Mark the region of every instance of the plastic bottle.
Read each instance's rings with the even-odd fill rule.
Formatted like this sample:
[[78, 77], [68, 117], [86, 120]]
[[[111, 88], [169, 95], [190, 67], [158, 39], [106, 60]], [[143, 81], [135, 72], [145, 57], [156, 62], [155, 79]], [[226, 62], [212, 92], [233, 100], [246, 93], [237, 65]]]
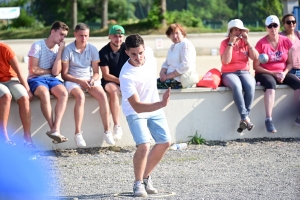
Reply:
[[181, 143], [177, 144], [173, 144], [170, 148], [170, 149], [175, 150], [181, 150], [187, 148], [187, 143]]

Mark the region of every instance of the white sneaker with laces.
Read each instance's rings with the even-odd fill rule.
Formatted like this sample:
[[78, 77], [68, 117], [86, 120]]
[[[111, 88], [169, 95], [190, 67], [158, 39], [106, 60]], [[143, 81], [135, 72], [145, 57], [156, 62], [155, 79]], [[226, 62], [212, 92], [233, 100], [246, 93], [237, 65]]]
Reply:
[[74, 138], [76, 146], [80, 148], [81, 147], [85, 147], [86, 145], [86, 143], [82, 135], [82, 132], [75, 134]]
[[104, 132], [104, 139], [106, 142], [106, 143], [111, 145], [115, 145], [115, 142], [113, 138], [113, 133], [112, 135], [111, 131], [108, 131]]
[[114, 139], [116, 140], [120, 140], [121, 139], [123, 134], [122, 127], [118, 125], [115, 125], [113, 131], [114, 129]]
[[145, 185], [140, 181], [139, 181], [135, 182], [135, 183], [133, 187], [133, 192], [135, 197], [147, 197], [147, 193], [145, 189]]
[[153, 187], [153, 184], [150, 176], [147, 177], [149, 178], [144, 178], [143, 180], [145, 187], [146, 192], [149, 194], [157, 194], [158, 192], [158, 190]]

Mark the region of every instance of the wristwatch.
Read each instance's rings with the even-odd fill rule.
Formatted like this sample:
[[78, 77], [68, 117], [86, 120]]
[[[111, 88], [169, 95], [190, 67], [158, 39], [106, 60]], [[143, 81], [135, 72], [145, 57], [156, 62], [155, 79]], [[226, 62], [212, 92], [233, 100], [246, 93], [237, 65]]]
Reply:
[[228, 42], [230, 43], [226, 44], [229, 46], [233, 46], [233, 43]]

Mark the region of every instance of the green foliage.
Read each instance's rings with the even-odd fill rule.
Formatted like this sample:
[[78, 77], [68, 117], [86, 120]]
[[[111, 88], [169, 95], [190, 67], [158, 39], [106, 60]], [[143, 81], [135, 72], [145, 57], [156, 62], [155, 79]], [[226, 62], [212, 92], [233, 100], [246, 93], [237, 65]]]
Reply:
[[20, 12], [20, 16], [17, 18], [12, 20], [12, 22], [11, 26], [16, 28], [23, 27], [28, 27], [33, 26], [35, 22], [35, 18], [33, 16], [29, 16], [27, 12], [23, 9], [21, 9]]
[[177, 11], [177, 10], [175, 11], [167, 12], [166, 16], [167, 24], [178, 23], [179, 23], [185, 26], [193, 27], [197, 27], [200, 25], [202, 25], [202, 22], [200, 18], [198, 18], [194, 17], [194, 14], [190, 11], [185, 10], [181, 11]]
[[159, 5], [159, 1], [157, 0], [155, 0], [152, 6], [150, 11], [149, 11], [147, 19], [149, 23], [149, 26], [155, 28], [160, 28], [161, 26], [161, 22], [164, 16], [161, 15], [161, 9]]
[[188, 142], [191, 144], [203, 144], [207, 141], [205, 139], [200, 136], [202, 135], [198, 135], [197, 130], [194, 136], [188, 136], [192, 139]]

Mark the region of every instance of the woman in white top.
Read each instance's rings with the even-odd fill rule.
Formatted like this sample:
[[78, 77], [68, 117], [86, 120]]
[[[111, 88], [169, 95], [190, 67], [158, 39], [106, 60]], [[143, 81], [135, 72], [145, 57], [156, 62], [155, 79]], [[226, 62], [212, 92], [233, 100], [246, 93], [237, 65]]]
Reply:
[[182, 88], [180, 81], [181, 75], [188, 72], [195, 71], [196, 69], [196, 51], [194, 46], [186, 37], [186, 32], [181, 25], [177, 24], [171, 24], [166, 31], [166, 35], [171, 39], [174, 44], [172, 44], [169, 50], [165, 61], [162, 66], [160, 73], [160, 77], [157, 85], [159, 89], [171, 87], [173, 89], [177, 89]]

